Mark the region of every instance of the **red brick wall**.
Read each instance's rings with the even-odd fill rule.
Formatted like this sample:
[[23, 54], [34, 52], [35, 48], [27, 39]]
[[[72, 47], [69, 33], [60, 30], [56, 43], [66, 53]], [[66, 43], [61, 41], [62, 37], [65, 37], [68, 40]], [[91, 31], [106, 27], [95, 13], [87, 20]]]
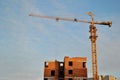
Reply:
[[[87, 73], [86, 62], [86, 58], [84, 57], [72, 57], [74, 58], [65, 57], [64, 60], [64, 65], [63, 66], [64, 70], [63, 68], [64, 72], [64, 76], [63, 74], [64, 80], [70, 80], [68, 78], [82, 77], [83, 79], [83, 77], [87, 78]], [[59, 72], [60, 70], [60, 62], [58, 61], [48, 61], [48, 66], [46, 67], [44, 67], [44, 77], [51, 77], [57, 80], [58, 80], [58, 79], [60, 76]], [[51, 76], [51, 70], [55, 70], [55, 76]], [[73, 62], [72, 63], [72, 66], [69, 66], [69, 61]], [[72, 70], [72, 74], [69, 74], [69, 70]], [[83, 61], [85, 64], [83, 68]]]
[[[58, 79], [58, 75], [59, 71], [58, 73], [59, 69], [59, 62], [57, 61], [48, 61], [47, 64], [48, 62], [48, 67], [44, 67], [44, 77], [55, 77], [53, 78]], [[51, 71], [54, 70], [55, 70], [55, 76], [51, 76]]]
[[[70, 76], [68, 77], [87, 77], [87, 69], [85, 64], [85, 66], [83, 69], [83, 63], [84, 61], [86, 65], [86, 58], [82, 57], [72, 57], [74, 58], [65, 57], [64, 60], [64, 72], [65, 70], [64, 76], [66, 77]], [[72, 74], [68, 74], [70, 73], [67, 71], [71, 70], [74, 72]], [[72, 66], [69, 66], [69, 61], [73, 62], [72, 63]], [[69, 80], [67, 79], [65, 78], [65, 80]]]

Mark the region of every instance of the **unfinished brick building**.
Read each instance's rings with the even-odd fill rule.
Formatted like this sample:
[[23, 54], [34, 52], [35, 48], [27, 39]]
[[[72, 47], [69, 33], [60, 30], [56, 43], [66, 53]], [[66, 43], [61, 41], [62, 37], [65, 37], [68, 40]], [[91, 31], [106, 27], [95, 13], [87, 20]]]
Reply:
[[44, 73], [44, 80], [87, 80], [87, 73], [86, 62], [86, 58], [84, 57], [76, 57], [70, 58], [66, 56], [64, 59], [64, 62], [60, 62], [56, 60], [54, 61], [47, 61], [45, 62]]

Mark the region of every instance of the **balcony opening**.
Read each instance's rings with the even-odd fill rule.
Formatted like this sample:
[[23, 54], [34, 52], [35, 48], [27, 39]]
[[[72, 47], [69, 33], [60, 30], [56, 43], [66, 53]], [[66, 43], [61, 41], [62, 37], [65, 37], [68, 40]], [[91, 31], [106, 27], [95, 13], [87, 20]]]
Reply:
[[62, 70], [60, 70], [60, 75], [63, 76], [64, 76], [64, 71]]
[[63, 67], [63, 63], [60, 63], [60, 67]]

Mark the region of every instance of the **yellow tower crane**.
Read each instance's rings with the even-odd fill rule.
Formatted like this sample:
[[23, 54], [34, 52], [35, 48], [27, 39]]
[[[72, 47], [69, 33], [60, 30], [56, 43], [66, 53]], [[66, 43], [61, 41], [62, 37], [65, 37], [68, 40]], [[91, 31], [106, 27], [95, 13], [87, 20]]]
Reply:
[[110, 28], [112, 24], [112, 21], [106, 22], [95, 22], [93, 16], [92, 12], [89, 12], [88, 15], [91, 16], [92, 21], [80, 20], [79, 20], [75, 18], [74, 19], [70, 18], [63, 18], [50, 16], [42, 15], [37, 14], [39, 15], [35, 14], [29, 14], [29, 16], [32, 16], [42, 18], [54, 19], [58, 21], [61, 20], [71, 21], [76, 22], [80, 22], [89, 23], [90, 24], [89, 28], [90, 26], [90, 32], [89, 30], [90, 34], [90, 37], [89, 38], [91, 39], [91, 43], [92, 55], [92, 66], [93, 80], [98, 80], [98, 61], [96, 49], [96, 43], [97, 37], [96, 33], [97, 29], [96, 30], [95, 24], [104, 25], [108, 25]]

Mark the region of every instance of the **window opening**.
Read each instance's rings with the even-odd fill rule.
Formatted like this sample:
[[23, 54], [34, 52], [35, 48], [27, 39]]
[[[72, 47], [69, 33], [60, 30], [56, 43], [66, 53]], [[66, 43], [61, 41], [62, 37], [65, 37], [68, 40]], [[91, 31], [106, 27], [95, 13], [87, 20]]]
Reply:
[[44, 80], [49, 80], [46, 78], [44, 78]]
[[51, 76], [55, 76], [55, 70], [52, 70], [51, 72]]
[[69, 74], [72, 74], [74, 72], [71, 70], [69, 70]]
[[48, 62], [45, 62], [45, 67], [48, 67]]
[[69, 80], [74, 80], [71, 78], [69, 78]]
[[72, 66], [73, 65], [72, 61], [69, 61], [69, 66]]
[[87, 67], [86, 66], [86, 62], [83, 62], [83, 68]]

